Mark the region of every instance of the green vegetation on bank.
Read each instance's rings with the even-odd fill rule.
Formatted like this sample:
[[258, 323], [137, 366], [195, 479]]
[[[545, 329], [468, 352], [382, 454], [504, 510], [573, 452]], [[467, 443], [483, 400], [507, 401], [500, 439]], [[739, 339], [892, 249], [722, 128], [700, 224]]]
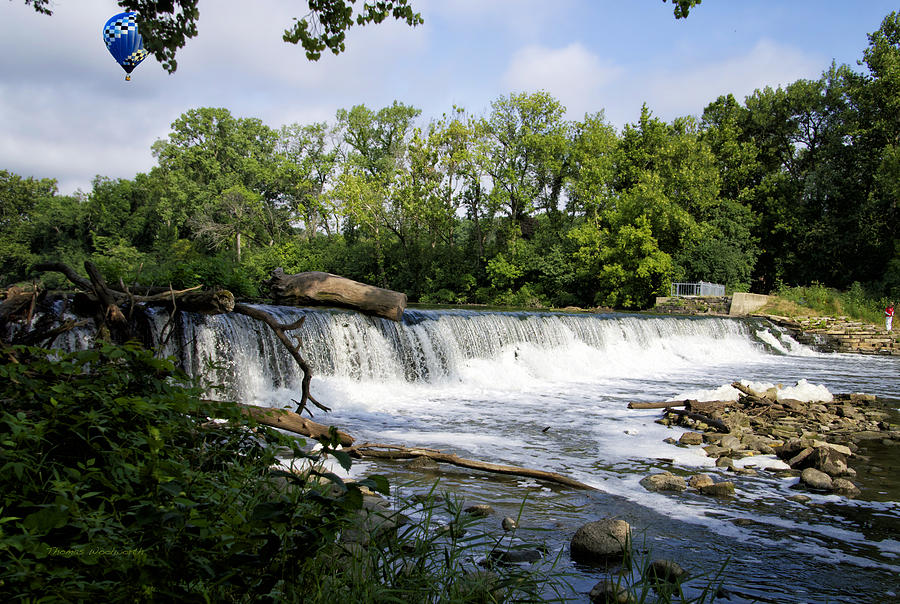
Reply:
[[794, 287], [780, 286], [775, 293], [777, 298], [764, 308], [762, 312], [769, 312], [785, 316], [825, 316], [838, 317], [845, 316], [852, 320], [873, 324], [880, 327], [884, 325], [884, 309], [893, 301], [886, 296], [876, 297], [859, 283], [854, 283], [847, 291], [840, 291], [815, 283], [808, 286], [798, 286]]
[[900, 298], [900, 146], [900, 15], [888, 14], [862, 54], [860, 71], [834, 64], [819, 78], [756, 91], [740, 102], [728, 93], [710, 102], [699, 119], [685, 116], [665, 123], [644, 106], [639, 120], [617, 132], [598, 111], [567, 121], [564, 107], [547, 92], [513, 94], [496, 99], [483, 117], [456, 108], [423, 124], [419, 109], [397, 102], [377, 110], [360, 105], [338, 111], [333, 122], [269, 127], [257, 119], [233, 116], [226, 107], [189, 109], [173, 123], [169, 135], [152, 146], [157, 165], [131, 180], [96, 177], [91, 192], [59, 196], [53, 179], [34, 179], [0, 170], [0, 284], [31, 280], [34, 263], [53, 259], [78, 267], [91, 258], [106, 274], [129, 283], [223, 286], [248, 297], [258, 294], [258, 284], [280, 265], [287, 271], [323, 270], [408, 293], [412, 302], [646, 308], [676, 280], [722, 282], [732, 290], [770, 293], [779, 284], [821, 283], [842, 290], [860, 282], [872, 298]]
[[[364, 506], [361, 486], [387, 492], [387, 483], [380, 476], [349, 484], [323, 469], [304, 474], [271, 471], [286, 448], [295, 459], [315, 461], [298, 440], [253, 423], [232, 404], [205, 402], [172, 363], [136, 346], [105, 346], [69, 354], [25, 347], [4, 348], [0, 368], [0, 592], [4, 601], [29, 602], [85, 601], [130, 602], [187, 601], [252, 602], [492, 602], [552, 599], [563, 583], [551, 564], [526, 569], [500, 565], [488, 571], [472, 565], [489, 553], [492, 543], [461, 530], [469, 521], [456, 510], [452, 533], [440, 532], [434, 508], [416, 509], [423, 517], [400, 528], [368, 532], [359, 522]], [[326, 446], [325, 450], [349, 468], [349, 457]], [[209, 422], [210, 415], [228, 422]]]

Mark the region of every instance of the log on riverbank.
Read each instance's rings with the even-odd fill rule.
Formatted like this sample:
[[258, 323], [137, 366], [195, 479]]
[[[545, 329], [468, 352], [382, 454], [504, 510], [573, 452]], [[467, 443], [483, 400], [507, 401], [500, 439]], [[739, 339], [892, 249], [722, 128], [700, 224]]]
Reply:
[[400, 321], [407, 304], [407, 294], [369, 285], [328, 273], [315, 271], [288, 275], [279, 267], [267, 282], [273, 300], [276, 304], [291, 305], [329, 305], [357, 310], [363, 313]]
[[422, 448], [412, 448], [403, 446], [371, 443], [364, 443], [345, 450], [351, 457], [362, 458], [391, 459], [391, 460], [427, 458], [437, 462], [450, 464], [455, 466], [494, 473], [512, 475], [539, 479], [585, 490], [596, 490], [595, 488], [581, 482], [553, 472], [477, 461], [459, 457], [454, 454], [445, 453], [437, 450]]
[[[331, 427], [312, 421], [286, 409], [269, 408], [246, 404], [240, 404], [241, 412], [253, 418], [259, 423], [316, 439], [329, 437]], [[345, 447], [351, 446], [355, 441], [353, 437], [343, 431], [337, 430], [337, 434], [341, 445]]]

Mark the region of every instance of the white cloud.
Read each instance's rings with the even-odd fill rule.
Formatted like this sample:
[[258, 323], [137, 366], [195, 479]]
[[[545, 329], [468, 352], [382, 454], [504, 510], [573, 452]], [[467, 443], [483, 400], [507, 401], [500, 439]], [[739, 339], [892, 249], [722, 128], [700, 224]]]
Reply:
[[551, 49], [539, 46], [528, 46], [516, 52], [501, 80], [504, 86], [514, 91], [546, 90], [566, 106], [569, 119], [580, 119], [587, 112], [599, 110], [599, 94], [605, 87], [614, 82], [622, 75], [623, 70], [610, 61], [602, 60], [579, 43], [573, 43], [563, 48]]
[[[759, 41], [745, 53], [685, 66], [677, 71], [651, 71], [643, 77], [634, 79], [629, 91], [624, 95], [625, 104], [632, 116], [628, 121], [633, 121], [638, 117], [641, 104], [645, 101], [655, 114], [666, 120], [685, 115], [700, 115], [705, 107], [721, 95], [732, 93], [739, 102], [756, 90], [769, 86], [774, 88], [787, 85], [799, 79], [818, 79], [826, 67], [820, 57], [815, 57], [791, 46], [764, 39]], [[616, 113], [621, 113], [617, 102]]]

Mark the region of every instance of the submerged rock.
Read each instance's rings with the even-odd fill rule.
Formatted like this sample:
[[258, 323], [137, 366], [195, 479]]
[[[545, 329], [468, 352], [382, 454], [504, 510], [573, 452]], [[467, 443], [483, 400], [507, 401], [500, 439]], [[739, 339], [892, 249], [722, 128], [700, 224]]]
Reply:
[[618, 584], [610, 579], [606, 578], [594, 585], [589, 594], [590, 601], [594, 604], [634, 604], [636, 601], [634, 597], [625, 586]]
[[658, 581], [662, 581], [670, 583], [676, 583], [683, 579], [687, 573], [680, 565], [673, 561], [665, 559], [658, 559], [650, 563], [647, 570], [647, 575], [652, 578]]
[[494, 513], [494, 509], [490, 505], [484, 504], [475, 504], [477, 505], [472, 505], [465, 508], [463, 511], [472, 516], [479, 517], [486, 517]]
[[833, 492], [850, 497], [858, 496], [861, 492], [859, 488], [854, 483], [847, 479], [843, 478], [837, 478], [833, 480], [832, 486]]

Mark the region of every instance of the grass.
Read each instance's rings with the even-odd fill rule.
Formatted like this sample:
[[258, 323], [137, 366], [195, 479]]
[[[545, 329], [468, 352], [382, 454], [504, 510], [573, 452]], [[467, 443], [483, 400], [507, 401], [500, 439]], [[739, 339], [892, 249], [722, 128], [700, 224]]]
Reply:
[[858, 283], [854, 283], [849, 290], [843, 292], [817, 283], [807, 286], [779, 287], [768, 304], [758, 311], [763, 313], [794, 318], [813, 316], [846, 317], [851, 320], [883, 327], [883, 311], [890, 301], [887, 297], [874, 297]]

